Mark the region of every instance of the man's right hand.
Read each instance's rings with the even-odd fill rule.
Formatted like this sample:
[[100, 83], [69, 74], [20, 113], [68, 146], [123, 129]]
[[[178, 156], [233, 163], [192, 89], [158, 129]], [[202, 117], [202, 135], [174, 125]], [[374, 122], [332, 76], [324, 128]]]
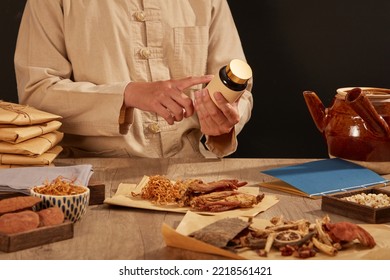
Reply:
[[175, 80], [169, 80], [153, 82], [130, 82], [126, 87], [124, 95], [124, 103], [126, 107], [130, 107], [137, 108], [142, 110], [156, 113], [165, 119], [169, 124], [173, 124], [176, 121], [180, 121], [184, 118], [191, 117], [194, 113], [194, 107], [193, 102], [190, 97], [183, 93], [184, 90], [193, 86], [210, 82], [213, 76], [211, 75], [204, 75], [206, 76], [195, 77], [191, 77]]

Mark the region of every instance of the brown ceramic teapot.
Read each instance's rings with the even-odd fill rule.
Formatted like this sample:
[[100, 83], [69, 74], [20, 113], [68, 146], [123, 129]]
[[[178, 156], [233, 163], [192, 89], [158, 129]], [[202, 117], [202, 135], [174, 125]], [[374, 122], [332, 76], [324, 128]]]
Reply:
[[324, 135], [327, 145], [330, 157], [337, 157], [352, 161], [371, 169], [381, 174], [385, 174], [390, 173], [390, 89], [363, 87], [339, 88], [335, 97], [330, 107], [326, 109], [314, 91], [306, 91], [303, 93], [306, 104], [315, 123], [320, 132]]

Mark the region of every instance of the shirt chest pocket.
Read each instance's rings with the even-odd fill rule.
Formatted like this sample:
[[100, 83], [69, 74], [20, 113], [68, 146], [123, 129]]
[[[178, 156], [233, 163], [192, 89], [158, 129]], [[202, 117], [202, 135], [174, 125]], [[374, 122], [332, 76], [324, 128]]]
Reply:
[[205, 74], [208, 52], [208, 26], [194, 26], [192, 27], [174, 27], [174, 58], [173, 76], [178, 77], [202, 75]]

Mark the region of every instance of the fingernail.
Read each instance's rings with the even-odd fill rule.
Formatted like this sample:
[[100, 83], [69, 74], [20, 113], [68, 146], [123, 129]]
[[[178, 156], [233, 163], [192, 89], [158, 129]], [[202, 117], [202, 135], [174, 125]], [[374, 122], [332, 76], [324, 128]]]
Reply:
[[222, 99], [222, 94], [219, 92], [215, 92], [214, 94], [214, 98], [219, 101], [223, 100]]

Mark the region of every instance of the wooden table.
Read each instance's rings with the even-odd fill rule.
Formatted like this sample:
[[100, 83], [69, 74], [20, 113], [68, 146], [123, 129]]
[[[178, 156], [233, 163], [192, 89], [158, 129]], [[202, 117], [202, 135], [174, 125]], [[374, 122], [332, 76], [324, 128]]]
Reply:
[[[74, 225], [74, 237], [70, 239], [11, 253], [0, 252], [0, 259], [26, 259], [67, 260], [88, 259], [95, 260], [108, 259], [112, 260], [121, 259], [143, 260], [158, 259], [223, 259], [222, 257], [173, 248], [165, 246], [161, 232], [163, 222], [175, 228], [181, 221], [183, 214], [138, 209], [101, 204], [89, 207], [87, 213], [82, 220]], [[200, 178], [205, 181], [209, 181], [227, 178], [234, 178], [253, 184], [274, 180], [274, 178], [261, 173], [261, 170], [306, 162], [314, 159], [242, 159], [234, 158], [201, 160], [195, 159], [157, 159], [84, 158], [80, 159], [56, 159], [56, 165], [92, 164], [94, 169], [92, 181], [105, 183], [105, 197], [112, 197], [120, 183], [138, 183], [144, 175], [153, 175], [157, 174], [166, 175], [170, 178]], [[312, 221], [326, 214], [321, 210], [320, 201], [287, 194], [267, 189], [261, 189], [266, 193], [275, 194], [280, 200], [276, 205], [256, 217], [263, 218], [269, 218], [280, 215], [290, 219], [306, 218]], [[354, 222], [361, 222], [328, 213], [333, 221], [348, 220]], [[384, 177], [390, 178], [390, 174]]]

